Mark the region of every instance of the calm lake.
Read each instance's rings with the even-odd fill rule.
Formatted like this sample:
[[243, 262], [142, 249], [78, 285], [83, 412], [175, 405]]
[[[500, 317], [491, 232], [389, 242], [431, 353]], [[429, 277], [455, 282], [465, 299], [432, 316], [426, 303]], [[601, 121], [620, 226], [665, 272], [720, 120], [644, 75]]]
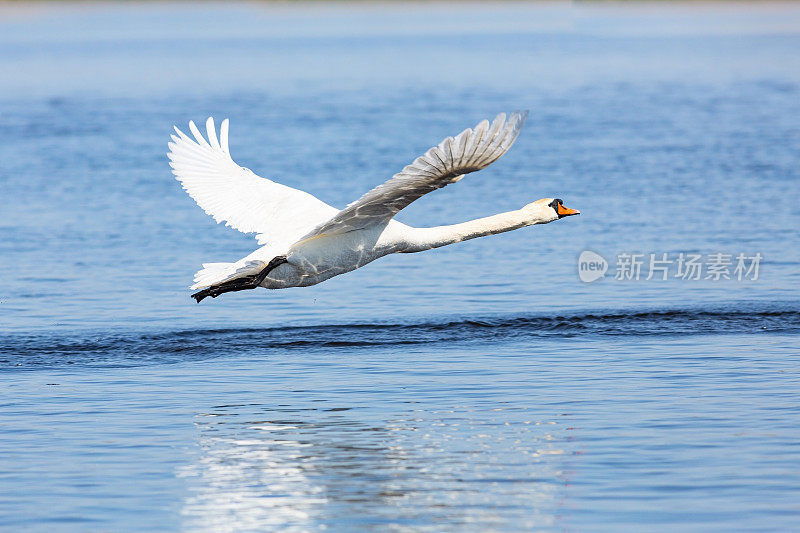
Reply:
[[[788, 531], [800, 527], [800, 6], [793, 4], [469, 4], [38, 3], [0, 6], [0, 528], [12, 531], [367, 531]], [[172, 126], [230, 117], [230, 150], [237, 163], [341, 207], [388, 178], [440, 140], [499, 112], [528, 108], [531, 115], [514, 148], [494, 166], [414, 202], [397, 219], [418, 226], [448, 224], [519, 208], [541, 197], [559, 197], [582, 216], [417, 254], [397, 254], [311, 288], [233, 293], [196, 305], [187, 288], [202, 262], [238, 260], [256, 247], [254, 238], [213, 223], [172, 178], [165, 154]], [[588, 282], [579, 277], [579, 256], [588, 250], [594, 267], [607, 269], [603, 278]]]

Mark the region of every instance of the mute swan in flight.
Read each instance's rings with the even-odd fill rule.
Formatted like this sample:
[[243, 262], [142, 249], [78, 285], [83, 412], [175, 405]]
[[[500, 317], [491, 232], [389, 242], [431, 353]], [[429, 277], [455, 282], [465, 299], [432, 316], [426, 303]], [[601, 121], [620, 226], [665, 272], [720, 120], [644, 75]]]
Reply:
[[506, 153], [519, 135], [528, 113], [513, 112], [508, 118], [501, 112], [491, 124], [485, 120], [432, 148], [385, 183], [374, 188], [340, 211], [309, 194], [258, 176], [232, 161], [228, 144], [229, 120], [222, 120], [218, 139], [213, 117], [206, 120], [207, 140], [192, 121], [188, 124], [194, 140], [176, 127], [168, 153], [173, 173], [197, 204], [216, 220], [245, 233], [255, 233], [260, 249], [233, 263], [206, 263], [195, 275], [193, 289], [203, 289], [191, 295], [198, 303], [207, 296], [216, 297], [223, 293], [263, 287], [273, 289], [313, 285], [363, 266], [386, 254], [419, 252], [478, 237], [505, 232], [531, 225], [548, 223], [580, 212], [564, 207], [560, 199], [547, 198], [535, 201], [517, 210], [458, 224], [428, 228], [414, 228], [394, 220], [394, 216], [413, 201], [430, 192], [460, 180], [465, 174], [485, 168]]

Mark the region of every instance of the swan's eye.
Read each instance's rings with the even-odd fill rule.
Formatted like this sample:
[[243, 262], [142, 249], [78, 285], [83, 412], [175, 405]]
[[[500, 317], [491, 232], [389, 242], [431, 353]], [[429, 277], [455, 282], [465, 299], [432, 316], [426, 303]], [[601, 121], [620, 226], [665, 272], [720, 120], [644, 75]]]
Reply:
[[558, 206], [562, 204], [563, 203], [561, 199], [555, 199], [549, 204], [548, 204], [550, 207], [557, 211], [558, 211]]

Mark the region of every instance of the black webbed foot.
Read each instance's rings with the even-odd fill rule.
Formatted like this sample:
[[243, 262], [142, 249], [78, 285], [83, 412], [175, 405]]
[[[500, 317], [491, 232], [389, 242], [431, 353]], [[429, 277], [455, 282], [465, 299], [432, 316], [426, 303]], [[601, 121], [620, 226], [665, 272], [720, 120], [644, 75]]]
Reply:
[[270, 261], [258, 274], [235, 279], [211, 286], [191, 295], [199, 304], [204, 298], [209, 297], [215, 298], [224, 293], [253, 289], [259, 286], [272, 270], [281, 264], [288, 262], [286, 256], [277, 256]]

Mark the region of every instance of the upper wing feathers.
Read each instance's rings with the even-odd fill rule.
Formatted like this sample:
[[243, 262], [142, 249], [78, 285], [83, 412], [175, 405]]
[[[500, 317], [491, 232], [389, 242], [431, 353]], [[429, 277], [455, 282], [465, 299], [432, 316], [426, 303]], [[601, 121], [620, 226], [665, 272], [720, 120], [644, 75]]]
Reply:
[[512, 113], [507, 119], [506, 114], [500, 113], [491, 124], [487, 120], [482, 121], [472, 129], [466, 129], [454, 138], [449, 136], [437, 146], [432, 148], [386, 182], [374, 188], [331, 218], [313, 229], [304, 238], [312, 237], [316, 235], [345, 233], [388, 221], [398, 212], [423, 195], [457, 181], [466, 174], [486, 167], [501, 157], [515, 141], [528, 115], [528, 111]]
[[230, 156], [228, 141], [229, 121], [223, 120], [218, 139], [213, 119], [209, 118], [206, 123], [207, 140], [193, 122], [188, 123], [193, 138], [175, 127], [176, 135], [171, 136], [168, 155], [173, 172], [184, 188], [203, 210], [216, 220], [245, 233], [257, 232], [258, 243], [277, 242], [293, 242], [317, 225], [332, 217], [338, 210], [307, 193], [260, 177], [235, 163]]

